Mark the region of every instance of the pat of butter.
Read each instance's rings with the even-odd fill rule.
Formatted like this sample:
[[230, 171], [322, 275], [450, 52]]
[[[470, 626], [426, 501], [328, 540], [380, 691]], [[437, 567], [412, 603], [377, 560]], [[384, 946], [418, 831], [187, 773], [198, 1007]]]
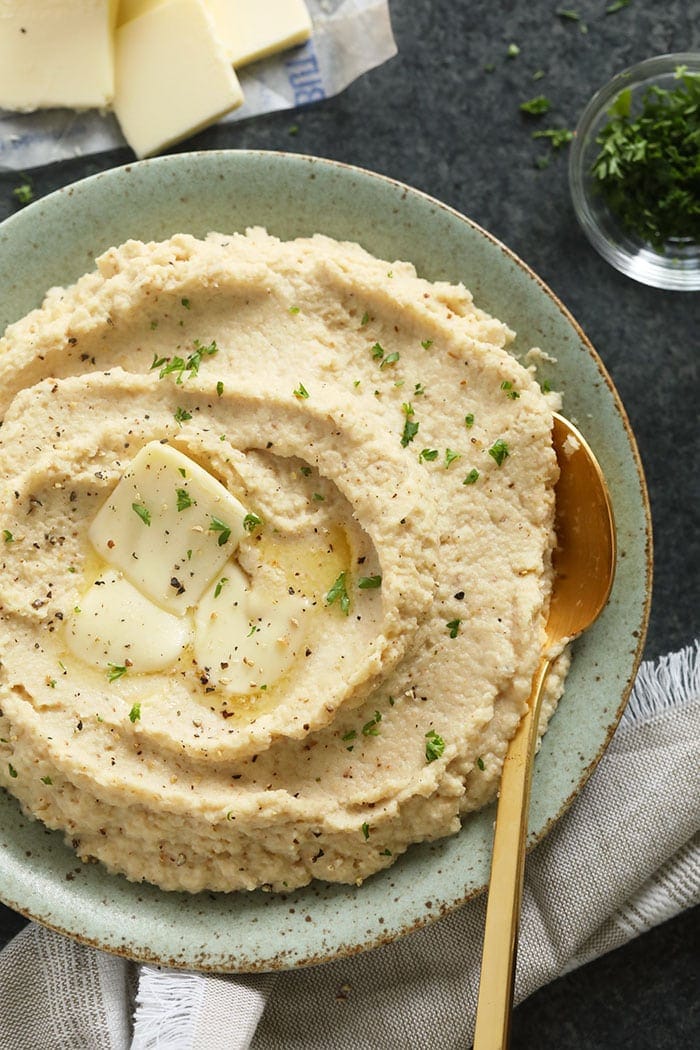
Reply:
[[218, 0], [207, 0], [220, 36], [226, 47], [230, 61], [238, 67], [306, 41], [312, 34], [312, 23], [304, 0]]
[[129, 672], [144, 673], [165, 670], [175, 663], [191, 637], [191, 618], [179, 617], [165, 611], [145, 597], [119, 573], [113, 570], [108, 570], [96, 579], [67, 624], [66, 641], [73, 655], [98, 667], [105, 668], [110, 664], [127, 667]]
[[66, 107], [77, 109], [109, 106], [114, 94], [113, 32], [116, 16], [116, 0], [54, 0], [50, 3], [41, 3], [36, 0], [2, 0], [0, 7], [0, 107], [12, 110], [29, 111], [39, 108]]
[[206, 671], [211, 684], [232, 695], [247, 695], [268, 689], [284, 674], [298, 654], [305, 632], [304, 614], [308, 612], [308, 602], [299, 595], [291, 595], [284, 591], [274, 595], [265, 594], [249, 586], [246, 576], [233, 561], [224, 566], [220, 579], [214, 582], [195, 610], [194, 654], [199, 667]]
[[126, 140], [139, 157], [149, 156], [199, 131], [243, 103], [243, 95], [226, 50], [217, 35], [214, 22], [204, 0], [165, 0], [118, 27], [115, 40], [115, 87], [114, 110]]
[[245, 508], [220, 482], [188, 457], [175, 449], [156, 441], [142, 448], [92, 522], [88, 535], [97, 553], [109, 564], [118, 569], [147, 597], [167, 611], [181, 616], [198, 601], [244, 535]]

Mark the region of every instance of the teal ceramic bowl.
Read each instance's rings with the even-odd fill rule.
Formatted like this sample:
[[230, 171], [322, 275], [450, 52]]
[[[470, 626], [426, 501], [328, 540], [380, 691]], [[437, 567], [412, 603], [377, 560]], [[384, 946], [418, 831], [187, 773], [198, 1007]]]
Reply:
[[[578, 792], [607, 745], [626, 700], [641, 653], [650, 601], [651, 547], [648, 502], [638, 452], [621, 403], [599, 358], [574, 320], [541, 281], [503, 245], [456, 211], [402, 184], [349, 166], [305, 156], [236, 151], [184, 154], [150, 160], [102, 173], [36, 202], [0, 226], [0, 329], [40, 303], [47, 288], [75, 281], [104, 249], [129, 238], [160, 239], [176, 233], [230, 232], [258, 224], [284, 239], [317, 232], [358, 242], [380, 258], [411, 260], [425, 278], [465, 282], [479, 304], [518, 331], [514, 352], [519, 355], [535, 344], [556, 358], [539, 376], [563, 392], [565, 413], [578, 424], [598, 454], [610, 486], [618, 530], [619, 565], [611, 601], [596, 625], [577, 644], [565, 695], [536, 760], [530, 821], [531, 844], [546, 832]], [[136, 959], [192, 969], [237, 972], [294, 967], [364, 950], [406, 934], [481, 892], [488, 880], [494, 811], [490, 809], [473, 816], [456, 837], [414, 847], [391, 868], [358, 887], [319, 883], [290, 894], [251, 893], [186, 895], [110, 876], [99, 865], [82, 865], [57, 834], [24, 817], [14, 799], [0, 791], [0, 897], [8, 905], [46, 925], [92, 945]]]

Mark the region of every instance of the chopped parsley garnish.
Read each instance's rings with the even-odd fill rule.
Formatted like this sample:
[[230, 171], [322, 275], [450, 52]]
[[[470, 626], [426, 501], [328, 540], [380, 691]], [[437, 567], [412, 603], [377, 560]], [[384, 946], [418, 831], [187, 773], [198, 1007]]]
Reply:
[[369, 312], [365, 311], [362, 316], [360, 323], [360, 326], [363, 327], [369, 322], [370, 318]]
[[328, 605], [332, 605], [337, 601], [339, 604], [342, 612], [348, 616], [350, 605], [350, 600], [346, 586], [347, 573], [343, 571], [338, 576], [325, 596], [325, 600]]
[[444, 739], [433, 730], [429, 730], [425, 735], [426, 742], [425, 749], [426, 762], [430, 763], [440, 758], [444, 752], [446, 746]]
[[661, 252], [668, 240], [685, 239], [697, 245], [700, 241], [700, 73], [689, 72], [686, 67], [678, 66], [674, 74], [679, 86], [668, 90], [653, 85], [645, 89], [638, 110], [634, 112], [632, 92], [629, 88], [622, 91], [608, 111], [609, 120], [595, 139], [600, 148], [591, 170], [605, 202], [627, 234], [639, 238]]
[[469, 485], [474, 484], [478, 480], [479, 476], [479, 472], [476, 468], [472, 468], [466, 476], [463, 481], [462, 485]]
[[252, 637], [255, 633], [259, 631], [260, 627], [254, 624], [251, 624], [248, 632], [247, 637]]
[[34, 195], [32, 187], [30, 183], [26, 182], [15, 187], [12, 192], [20, 205], [28, 205], [33, 199]]
[[8, 763], [8, 768], [10, 777], [13, 778], [17, 778], [18, 774], [16, 770], [11, 763]]
[[523, 112], [530, 115], [540, 115], [549, 111], [551, 104], [550, 100], [545, 95], [540, 95], [532, 98], [521, 103], [519, 108]]
[[543, 394], [551, 393], [551, 384], [549, 380], [546, 379], [541, 382], [540, 387]]
[[448, 630], [450, 638], [453, 639], [457, 637], [461, 623], [461, 619], [454, 619], [446, 623], [446, 627]]
[[373, 346], [370, 351], [372, 356], [374, 360], [379, 360], [383, 358], [385, 354], [383, 347], [377, 341]]
[[174, 414], [175, 420], [180, 424], [191, 419], [192, 419], [192, 414], [188, 411], [182, 407], [178, 407]]
[[224, 546], [229, 540], [231, 533], [231, 528], [217, 517], [212, 516], [208, 531], [219, 532], [218, 543], [219, 546]]
[[466, 429], [470, 429], [473, 427], [475, 418], [473, 413], [469, 413], [465, 415], [464, 424]]
[[222, 397], [224, 390], [224, 385], [223, 381], [219, 380], [216, 385], [216, 392], [218, 397]]
[[262, 525], [262, 520], [257, 514], [250, 512], [243, 517], [243, 526], [245, 531], [250, 532], [254, 531], [257, 527]]
[[181, 304], [184, 308], [188, 310], [191, 308], [191, 304], [189, 299], [187, 298], [182, 298], [181, 300]]
[[565, 128], [550, 128], [533, 131], [532, 135], [533, 139], [548, 139], [553, 149], [557, 150], [571, 142], [574, 136], [574, 132]]
[[300, 473], [306, 477], [310, 476], [312, 472], [312, 467], [305, 465], [300, 467]]
[[342, 741], [346, 742], [354, 740], [357, 736], [357, 732], [355, 729], [351, 729], [342, 736], [341, 739]]
[[520, 398], [520, 393], [513, 388], [513, 383], [505, 379], [501, 384], [501, 389], [505, 392], [507, 397], [513, 400]]
[[431, 449], [425, 448], [420, 452], [419, 457], [419, 461], [435, 461], [439, 454], [437, 449]]
[[364, 839], [368, 841], [370, 833], [370, 828], [368, 822], [364, 822], [361, 827], [361, 829]]
[[295, 397], [299, 399], [308, 399], [310, 395], [308, 391], [301, 382], [300, 382], [297, 388], [293, 392]]
[[384, 367], [392, 365], [399, 361], [400, 357], [399, 352], [392, 352], [383, 358], [380, 363], [380, 369], [383, 369]]
[[151, 516], [149, 510], [142, 504], [136, 503], [132, 503], [132, 509], [138, 516], [146, 526], [150, 526], [151, 522]]
[[357, 585], [359, 589], [377, 589], [381, 587], [382, 581], [382, 575], [373, 575], [371, 576], [364, 576], [359, 578]]
[[405, 421], [401, 439], [401, 443], [402, 447], [407, 447], [409, 443], [413, 441], [419, 429], [420, 424], [412, 419], [414, 415], [414, 409], [410, 403], [405, 403], [401, 406], [405, 416]]
[[485, 764], [482, 757], [480, 755], [477, 759], [477, 763], [476, 763], [478, 767], [483, 772], [485, 768]]
[[198, 374], [201, 363], [204, 357], [216, 355], [219, 349], [214, 340], [208, 346], [204, 346], [199, 340], [194, 340], [194, 350], [185, 358], [180, 356], [168, 357], [159, 357], [155, 354], [151, 366], [151, 370], [159, 369], [159, 378], [163, 379], [166, 375], [175, 374], [177, 385], [182, 384], [183, 379]]
[[426, 339], [421, 341], [421, 347], [426, 350], [430, 349], [434, 343], [434, 339]]
[[214, 597], [218, 598], [225, 585], [228, 581], [228, 577], [222, 577], [217, 583], [215, 588]]
[[113, 682], [127, 674], [127, 667], [123, 665], [117, 665], [113, 663], [108, 663], [107, 677], [109, 682]]
[[414, 396], [420, 396], [425, 394], [425, 389], [422, 383], [419, 382], [414, 385]]
[[494, 443], [488, 450], [489, 455], [495, 460], [496, 464], [500, 467], [504, 461], [509, 455], [509, 450], [507, 444], [503, 439], [499, 438]]
[[322, 493], [316, 492], [315, 491], [312, 495], [312, 499], [316, 502], [321, 502], [325, 501], [325, 497]]
[[133, 723], [140, 720], [141, 714], [141, 702], [135, 702], [132, 707], [129, 713], [129, 720]]
[[454, 451], [446, 447], [445, 454], [445, 469], [448, 469], [453, 462], [458, 459], [461, 458], [461, 454]]
[[7, 529], [3, 529], [3, 538], [5, 543], [10, 543], [14, 542], [14, 537], [11, 531]]
[[47, 775], [40, 778], [41, 782], [48, 786], [52, 786], [54, 784], [50, 775]]
[[379, 725], [382, 719], [381, 711], [376, 710], [374, 716], [362, 726], [362, 734], [366, 736], [378, 736], [380, 731], [379, 729]]
[[300, 310], [300, 306], [294, 305], [289, 307], [289, 312], [291, 315], [295, 315], [299, 314]]

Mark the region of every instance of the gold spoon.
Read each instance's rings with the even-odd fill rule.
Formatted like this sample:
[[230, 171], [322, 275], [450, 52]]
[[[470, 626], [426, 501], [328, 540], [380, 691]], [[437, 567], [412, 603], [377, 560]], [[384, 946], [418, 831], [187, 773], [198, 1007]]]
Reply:
[[556, 499], [555, 526], [557, 545], [553, 555], [554, 578], [543, 654], [533, 681], [527, 709], [505, 755], [495, 828], [474, 1042], [474, 1050], [504, 1050], [508, 1047], [528, 819], [531, 776], [542, 696], [549, 669], [563, 642], [577, 637], [595, 621], [608, 599], [614, 577], [616, 553], [615, 530], [611, 503], [602, 471], [590, 447], [572, 424], [555, 413], [553, 424], [553, 443], [561, 473], [555, 489]]

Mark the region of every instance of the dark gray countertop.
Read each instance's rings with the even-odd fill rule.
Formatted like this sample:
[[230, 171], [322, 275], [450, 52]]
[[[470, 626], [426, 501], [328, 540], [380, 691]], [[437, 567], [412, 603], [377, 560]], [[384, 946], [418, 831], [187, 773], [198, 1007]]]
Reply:
[[[278, 149], [323, 156], [366, 167], [406, 182], [459, 209], [505, 242], [545, 280], [582, 325], [613, 377], [637, 437], [649, 487], [655, 532], [654, 598], [645, 654], [650, 658], [683, 646], [698, 636], [700, 554], [697, 397], [700, 354], [700, 298], [698, 293], [672, 293], [640, 286], [610, 268], [590, 247], [577, 225], [568, 194], [566, 149], [554, 154], [545, 168], [535, 161], [549, 149], [530, 137], [538, 126], [573, 126], [589, 96], [618, 70], [656, 53], [700, 49], [700, 0], [637, 0], [608, 16], [606, 0], [584, 0], [576, 5], [580, 21], [556, 15], [557, 5], [543, 0], [392, 0], [391, 9], [399, 56], [355, 82], [340, 96], [292, 113], [279, 113], [207, 130], [181, 147]], [[697, 909], [545, 988], [515, 1011], [513, 1047], [604, 1048], [680, 1048], [700, 1045], [700, 1018], [697, 1007], [699, 922]], [[130, 151], [120, 150], [31, 172], [37, 196], [91, 173], [130, 161]], [[519, 102], [542, 93], [553, 102], [545, 123], [535, 123], [519, 111]], [[11, 190], [21, 181], [15, 173], [0, 173], [0, 219], [17, 208]], [[24, 921], [0, 906], [0, 944]], [[519, 55], [507, 57], [510, 43], [518, 44]]]

